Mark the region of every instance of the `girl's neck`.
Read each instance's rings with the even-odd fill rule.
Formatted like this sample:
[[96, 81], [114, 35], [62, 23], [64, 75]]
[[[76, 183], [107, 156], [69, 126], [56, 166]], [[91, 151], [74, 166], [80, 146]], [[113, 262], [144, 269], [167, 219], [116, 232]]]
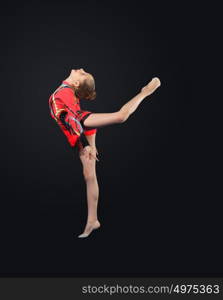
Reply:
[[75, 89], [75, 88], [73, 84], [72, 79], [69, 77], [68, 77], [63, 81], [65, 81], [71, 86], [74, 91]]
[[72, 80], [70, 77], [68, 77], [63, 81], [65, 81], [71, 86], [74, 88]]

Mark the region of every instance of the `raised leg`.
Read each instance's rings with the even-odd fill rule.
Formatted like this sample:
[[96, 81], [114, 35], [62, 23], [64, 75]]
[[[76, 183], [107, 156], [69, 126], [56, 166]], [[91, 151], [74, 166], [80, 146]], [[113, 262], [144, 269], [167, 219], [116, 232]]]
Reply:
[[154, 78], [144, 87], [142, 89], [139, 93], [124, 105], [123, 105], [119, 111], [111, 113], [93, 113], [87, 117], [84, 121], [85, 126], [94, 128], [95, 127], [100, 127], [112, 124], [125, 122], [132, 113], [136, 110], [139, 105], [145, 98], [151, 94], [160, 86], [160, 82], [158, 78]]

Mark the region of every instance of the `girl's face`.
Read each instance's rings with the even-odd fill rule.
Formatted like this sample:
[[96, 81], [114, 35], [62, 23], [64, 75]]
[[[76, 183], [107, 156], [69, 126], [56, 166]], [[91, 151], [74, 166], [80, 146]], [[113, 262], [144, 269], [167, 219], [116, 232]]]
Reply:
[[71, 73], [70, 75], [72, 79], [75, 84], [76, 85], [78, 86], [83, 83], [84, 80], [89, 79], [93, 76], [89, 73], [85, 72], [83, 68], [80, 69], [73, 69], [72, 68]]

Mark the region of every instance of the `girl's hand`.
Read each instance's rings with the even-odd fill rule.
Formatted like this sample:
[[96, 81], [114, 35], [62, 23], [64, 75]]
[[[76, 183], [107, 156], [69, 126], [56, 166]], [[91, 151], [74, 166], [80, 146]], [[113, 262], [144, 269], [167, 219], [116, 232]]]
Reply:
[[92, 147], [91, 145], [91, 147], [92, 151], [91, 149], [92, 157], [98, 161], [99, 161], [98, 157], [96, 156], [98, 156], [98, 152], [96, 147]]
[[98, 161], [100, 160], [97, 158], [98, 152], [96, 148], [97, 147], [89, 146], [90, 145], [86, 146], [82, 149], [82, 153], [80, 153], [86, 156], [86, 157], [90, 159], [94, 159]]

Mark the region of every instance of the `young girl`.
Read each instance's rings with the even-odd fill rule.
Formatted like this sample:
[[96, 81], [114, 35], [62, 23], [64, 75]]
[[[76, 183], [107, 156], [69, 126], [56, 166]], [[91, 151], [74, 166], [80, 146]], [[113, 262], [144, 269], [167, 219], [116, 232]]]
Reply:
[[98, 154], [95, 141], [97, 128], [100, 127], [112, 124], [117, 124], [125, 122], [129, 117], [136, 110], [139, 105], [145, 98], [153, 93], [160, 85], [160, 81], [157, 77], [152, 79], [146, 86], [144, 86], [138, 94], [125, 104], [118, 111], [111, 113], [93, 113], [89, 111], [82, 111], [80, 105], [80, 99], [94, 100], [96, 98], [95, 83], [94, 78], [92, 75], [81, 68], [81, 69], [72, 70], [69, 76], [65, 79], [54, 93], [49, 97], [49, 104], [51, 115], [55, 120], [65, 135], [71, 147], [78, 149], [79, 156], [83, 167], [83, 175], [86, 183], [87, 191], [88, 216], [86, 225], [83, 233], [77, 237], [82, 238], [88, 237], [92, 231], [100, 227], [97, 215], [97, 210], [99, 194], [99, 189], [97, 180], [95, 164], [96, 160], [99, 161], [97, 156]]

